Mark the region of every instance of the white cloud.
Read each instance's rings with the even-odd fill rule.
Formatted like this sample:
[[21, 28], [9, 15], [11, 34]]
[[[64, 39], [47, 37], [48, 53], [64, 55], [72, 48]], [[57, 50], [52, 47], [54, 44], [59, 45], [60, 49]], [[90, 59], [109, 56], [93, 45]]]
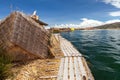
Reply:
[[90, 27], [94, 27], [106, 24], [115, 23], [116, 22], [120, 22], [120, 19], [116, 19], [110, 20], [104, 22], [97, 20], [90, 19], [84, 18], [80, 19], [83, 20], [79, 23], [81, 24], [63, 24], [57, 25], [57, 24], [53, 27], [62, 28], [75, 27], [75, 28], [79, 27], [80, 28]]
[[110, 12], [109, 15], [112, 16], [117, 17], [115, 16], [120, 16], [120, 11], [116, 11], [114, 12]]
[[54, 27], [58, 28], [62, 28], [75, 27], [79, 27], [79, 25], [75, 24], [62, 24], [58, 25], [56, 23]]
[[78, 25], [81, 27], [89, 27], [98, 26], [103, 24], [103, 22], [96, 20], [84, 18], [80, 19], [83, 21]]
[[120, 8], [120, 0], [103, 0], [103, 2], [107, 3], [105, 4], [110, 4], [116, 7], [116, 8]]
[[113, 19], [115, 20], [110, 20], [105, 22], [105, 24], [115, 23], [116, 22], [120, 22], [120, 19]]
[[82, 18], [81, 20], [85, 21], [89, 20], [87, 18]]

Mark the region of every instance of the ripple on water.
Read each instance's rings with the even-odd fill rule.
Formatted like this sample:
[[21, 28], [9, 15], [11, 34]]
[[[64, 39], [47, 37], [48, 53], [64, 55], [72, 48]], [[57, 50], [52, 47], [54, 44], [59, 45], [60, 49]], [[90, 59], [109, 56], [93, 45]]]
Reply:
[[90, 67], [94, 76], [96, 80], [120, 80], [120, 30], [94, 30], [90, 31], [87, 30], [83, 31], [77, 31], [70, 33], [62, 33], [62, 36], [66, 38], [71, 41], [76, 48], [84, 55], [85, 55], [85, 57], [88, 61], [91, 66]]
[[116, 43], [116, 45], [120, 46], [120, 43]]
[[120, 64], [120, 61], [115, 61], [115, 63]]
[[120, 56], [114, 55], [110, 56], [116, 60], [120, 61]]

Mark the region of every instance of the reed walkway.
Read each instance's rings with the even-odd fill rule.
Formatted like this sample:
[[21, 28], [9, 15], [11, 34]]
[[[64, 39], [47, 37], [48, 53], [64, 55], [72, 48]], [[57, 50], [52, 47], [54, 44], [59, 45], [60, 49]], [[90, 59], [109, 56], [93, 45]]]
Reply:
[[94, 80], [94, 79], [91, 73], [90, 69], [89, 69], [85, 59], [84, 58], [81, 53], [77, 51], [71, 43], [64, 38], [59, 35], [60, 34], [55, 34], [56, 39], [59, 41], [60, 41], [60, 46], [62, 50], [63, 54], [64, 52], [64, 56], [65, 57], [61, 58], [61, 61], [58, 74], [57, 79], [58, 80]]

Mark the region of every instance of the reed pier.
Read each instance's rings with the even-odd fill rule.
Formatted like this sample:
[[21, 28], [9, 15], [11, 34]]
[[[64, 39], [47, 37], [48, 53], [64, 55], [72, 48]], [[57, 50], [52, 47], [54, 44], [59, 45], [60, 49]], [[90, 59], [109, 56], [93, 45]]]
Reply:
[[56, 39], [59, 41], [60, 41], [60, 45], [61, 49], [64, 54], [64, 56], [65, 57], [61, 58], [61, 61], [58, 74], [57, 79], [58, 80], [94, 80], [94, 78], [89, 68], [85, 59], [80, 52], [76, 50], [74, 46], [67, 40], [61, 36], [59, 35], [61, 34], [55, 34]]

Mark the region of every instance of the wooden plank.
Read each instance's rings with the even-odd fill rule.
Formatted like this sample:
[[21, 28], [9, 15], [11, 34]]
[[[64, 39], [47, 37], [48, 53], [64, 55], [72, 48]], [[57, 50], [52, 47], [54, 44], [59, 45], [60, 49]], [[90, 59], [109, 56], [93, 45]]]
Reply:
[[73, 64], [72, 57], [70, 57], [70, 61], [69, 65], [70, 63], [69, 68], [69, 73], [70, 79], [68, 80], [75, 80], [74, 75], [74, 69]]
[[72, 50], [76, 52], [76, 53], [80, 53], [73, 47], [72, 46]]
[[69, 51], [69, 47], [65, 47], [68, 45], [64, 43], [62, 46], [63, 51], [66, 57], [67, 56], [71, 56], [70, 52]]
[[63, 80], [63, 76], [64, 64], [64, 58], [62, 58], [61, 61], [58, 74], [57, 80]]
[[64, 67], [63, 80], [68, 80], [68, 57], [65, 58], [65, 62], [64, 65], [65, 63]]
[[67, 55], [67, 56], [71, 56], [70, 55], [66, 46], [68, 44], [65, 45], [64, 43], [64, 47], [63, 45], [65, 51]]
[[74, 53], [77, 53], [73, 51], [71, 47], [70, 46], [71, 56], [76, 56], [76, 54]]
[[62, 42], [61, 41], [60, 46], [64, 55], [64, 56], [68, 56], [67, 55], [64, 50], [64, 46]]
[[67, 56], [71, 56], [70, 51], [69, 53], [69, 48], [65, 46], [68, 44], [64, 45], [66, 53], [67, 53]]
[[65, 54], [64, 52], [65, 56], [80, 56], [79, 52], [72, 46], [73, 45], [67, 42], [68, 41], [63, 40], [62, 46], [65, 51], [64, 50]]
[[72, 56], [72, 53], [70, 49], [70, 46], [68, 46], [67, 49], [69, 53], [69, 56]]
[[82, 80], [82, 79], [78, 65], [77, 59], [78, 58], [74, 57], [74, 66], [75, 70], [76, 80]]
[[72, 55], [72, 54], [70, 50], [68, 50], [70, 58]]
[[64, 56], [68, 56], [67, 52], [65, 51], [64, 44], [62, 47], [62, 50], [64, 54]]
[[67, 49], [66, 52], [68, 57], [71, 56], [69, 52], [68, 51]]
[[[63, 76], [62, 80], [82, 80], [83, 75], [84, 76], [88, 77], [85, 79], [89, 79], [93, 80], [95, 79], [91, 77], [93, 77], [87, 65], [84, 60], [81, 59], [83, 58], [79, 57], [83, 55], [78, 51], [77, 50], [69, 41], [64, 38], [63, 38], [60, 36], [59, 35], [60, 45], [65, 57], [64, 68], [63, 73], [60, 73], [64, 75]], [[73, 58], [73, 63], [72, 60], [72, 56]], [[70, 57], [70, 59], [67, 58]]]
[[66, 53], [63, 48], [62, 51], [65, 57], [66, 56], [68, 55]]
[[82, 58], [85, 69], [87, 72], [86, 72], [89, 80], [95, 80], [89, 68], [85, 59], [83, 58]]
[[70, 47], [71, 55], [72, 56], [78, 56], [79, 54], [79, 52], [78, 54], [76, 50], [75, 52], [73, 47]]
[[87, 76], [86, 72], [85, 67], [83, 64], [83, 62], [81, 58], [82, 57], [78, 57], [79, 67], [83, 78], [84, 75], [86, 77]]
[[73, 45], [69, 44], [67, 45], [66, 46], [69, 53], [69, 56], [73, 56], [73, 51], [72, 53], [71, 46]]
[[74, 48], [72, 48], [72, 51], [75, 56], [81, 56], [81, 54]]

